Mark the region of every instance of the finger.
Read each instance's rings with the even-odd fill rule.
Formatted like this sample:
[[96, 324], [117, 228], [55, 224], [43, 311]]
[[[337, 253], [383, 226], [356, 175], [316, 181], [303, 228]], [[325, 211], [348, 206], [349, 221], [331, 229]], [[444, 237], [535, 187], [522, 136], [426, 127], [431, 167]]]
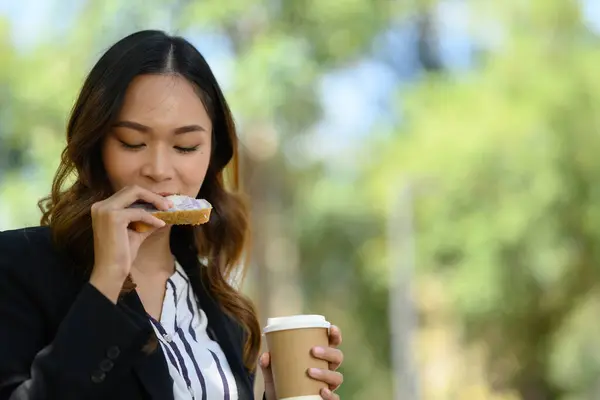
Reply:
[[340, 386], [343, 382], [343, 375], [339, 372], [321, 369], [315, 368], [308, 368], [308, 375], [312, 378], [319, 381], [323, 382], [327, 384], [330, 390], [334, 390]]
[[263, 376], [265, 383], [271, 383], [273, 382], [273, 378], [272, 371], [270, 363], [270, 353], [266, 352], [260, 356], [259, 361], [259, 365], [261, 368], [263, 375]]
[[332, 325], [331, 326], [329, 330], [329, 345], [333, 347], [337, 347], [341, 345], [342, 343], [342, 335], [341, 331], [338, 326]]
[[327, 388], [323, 388], [322, 390], [321, 388], [321, 397], [326, 400], [338, 400], [340, 399], [339, 395], [338, 395]]
[[259, 361], [261, 368], [268, 368], [270, 365], [270, 353], [266, 352], [260, 356]]
[[336, 348], [332, 348], [314, 347], [312, 351], [313, 356], [319, 359], [323, 360], [328, 361], [330, 370], [336, 370], [342, 364], [344, 356], [342, 351]]
[[149, 225], [156, 228], [161, 228], [165, 226], [165, 222], [146, 211], [141, 209], [129, 208], [118, 212], [123, 214], [122, 215], [128, 225], [132, 223], [139, 222]]
[[141, 200], [148, 203], [161, 210], [166, 210], [170, 208], [171, 204], [169, 200], [162, 196], [144, 188], [137, 186], [130, 186], [121, 190], [106, 200], [106, 206], [119, 209], [125, 208], [130, 206], [137, 201]]
[[153, 233], [157, 228], [155, 227], [142, 222], [136, 221], [136, 222], [129, 223], [128, 228], [138, 233], [143, 234], [147, 234], [149, 235]]

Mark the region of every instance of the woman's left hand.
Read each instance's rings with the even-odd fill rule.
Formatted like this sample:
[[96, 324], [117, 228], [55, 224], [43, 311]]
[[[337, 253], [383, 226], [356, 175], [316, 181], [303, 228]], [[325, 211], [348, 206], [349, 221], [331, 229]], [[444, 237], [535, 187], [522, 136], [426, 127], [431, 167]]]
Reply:
[[[343, 375], [337, 370], [343, 361], [343, 352], [337, 348], [342, 342], [342, 334], [340, 329], [336, 326], [332, 325], [329, 331], [329, 347], [323, 348], [316, 347], [311, 349], [311, 352], [314, 357], [328, 362], [329, 366], [328, 370], [314, 368], [310, 368], [307, 372], [309, 376], [316, 380], [326, 383], [329, 387], [321, 390], [321, 397], [326, 400], [339, 400], [340, 398], [334, 391], [343, 383]], [[264, 353], [259, 360], [259, 364], [262, 370], [265, 382], [265, 396], [267, 400], [277, 400], [275, 393], [272, 374], [270, 366], [270, 358], [269, 353]]]
[[313, 368], [309, 368], [308, 373], [312, 378], [323, 382], [327, 384], [328, 388], [321, 390], [321, 395], [324, 400], [340, 400], [339, 396], [333, 392], [343, 383], [343, 375], [337, 370], [343, 361], [343, 353], [338, 347], [342, 342], [342, 336], [341, 331], [337, 326], [332, 325], [329, 331], [329, 347], [325, 348], [316, 347], [312, 349], [312, 355], [316, 358], [328, 361], [329, 365], [329, 370]]

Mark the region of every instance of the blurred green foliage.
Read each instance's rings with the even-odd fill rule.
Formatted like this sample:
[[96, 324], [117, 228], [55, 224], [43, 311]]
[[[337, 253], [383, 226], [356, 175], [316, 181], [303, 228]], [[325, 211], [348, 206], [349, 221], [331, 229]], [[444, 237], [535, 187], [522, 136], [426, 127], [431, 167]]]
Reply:
[[[491, 382], [499, 389], [516, 389], [523, 399], [597, 398], [600, 349], [595, 340], [597, 329], [594, 316], [598, 311], [598, 286], [600, 255], [600, 192], [596, 185], [600, 178], [598, 117], [600, 110], [599, 54], [596, 39], [584, 29], [578, 4], [571, 2], [537, 2], [503, 9], [511, 16], [503, 21], [501, 46], [487, 57], [483, 67], [464, 76], [428, 76], [405, 99], [406, 122], [396, 140], [382, 148], [386, 160], [367, 176], [375, 203], [392, 197], [390, 182], [402, 174], [431, 183], [435, 187], [418, 200], [419, 266], [422, 274], [434, 274], [444, 281], [461, 323], [464, 340], [484, 343], [487, 350], [487, 370]], [[480, 20], [489, 21], [493, 17], [475, 6]]]

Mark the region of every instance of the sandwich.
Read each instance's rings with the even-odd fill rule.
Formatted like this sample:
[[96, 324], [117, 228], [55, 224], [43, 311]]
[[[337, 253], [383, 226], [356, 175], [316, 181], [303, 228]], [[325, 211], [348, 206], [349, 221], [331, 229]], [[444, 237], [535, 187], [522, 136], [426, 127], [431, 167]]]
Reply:
[[[165, 197], [173, 202], [173, 206], [167, 210], [160, 210], [155, 208], [152, 204], [144, 203], [135, 203], [129, 207], [143, 209], [149, 212], [154, 216], [168, 224], [175, 225], [200, 225], [208, 222], [212, 210], [212, 206], [206, 199], [198, 199], [182, 195], [170, 195]], [[144, 222], [137, 221], [130, 224], [130, 228], [138, 232], [144, 232], [153, 228]]]

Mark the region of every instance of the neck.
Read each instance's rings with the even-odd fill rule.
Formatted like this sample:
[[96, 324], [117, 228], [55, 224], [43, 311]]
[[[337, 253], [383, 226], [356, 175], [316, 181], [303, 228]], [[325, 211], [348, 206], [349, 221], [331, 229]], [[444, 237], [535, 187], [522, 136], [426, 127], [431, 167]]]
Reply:
[[132, 268], [145, 274], [150, 274], [165, 273], [169, 274], [173, 273], [174, 263], [174, 259], [170, 247], [170, 225], [156, 231], [144, 240], [138, 251], [137, 256], [133, 264]]

